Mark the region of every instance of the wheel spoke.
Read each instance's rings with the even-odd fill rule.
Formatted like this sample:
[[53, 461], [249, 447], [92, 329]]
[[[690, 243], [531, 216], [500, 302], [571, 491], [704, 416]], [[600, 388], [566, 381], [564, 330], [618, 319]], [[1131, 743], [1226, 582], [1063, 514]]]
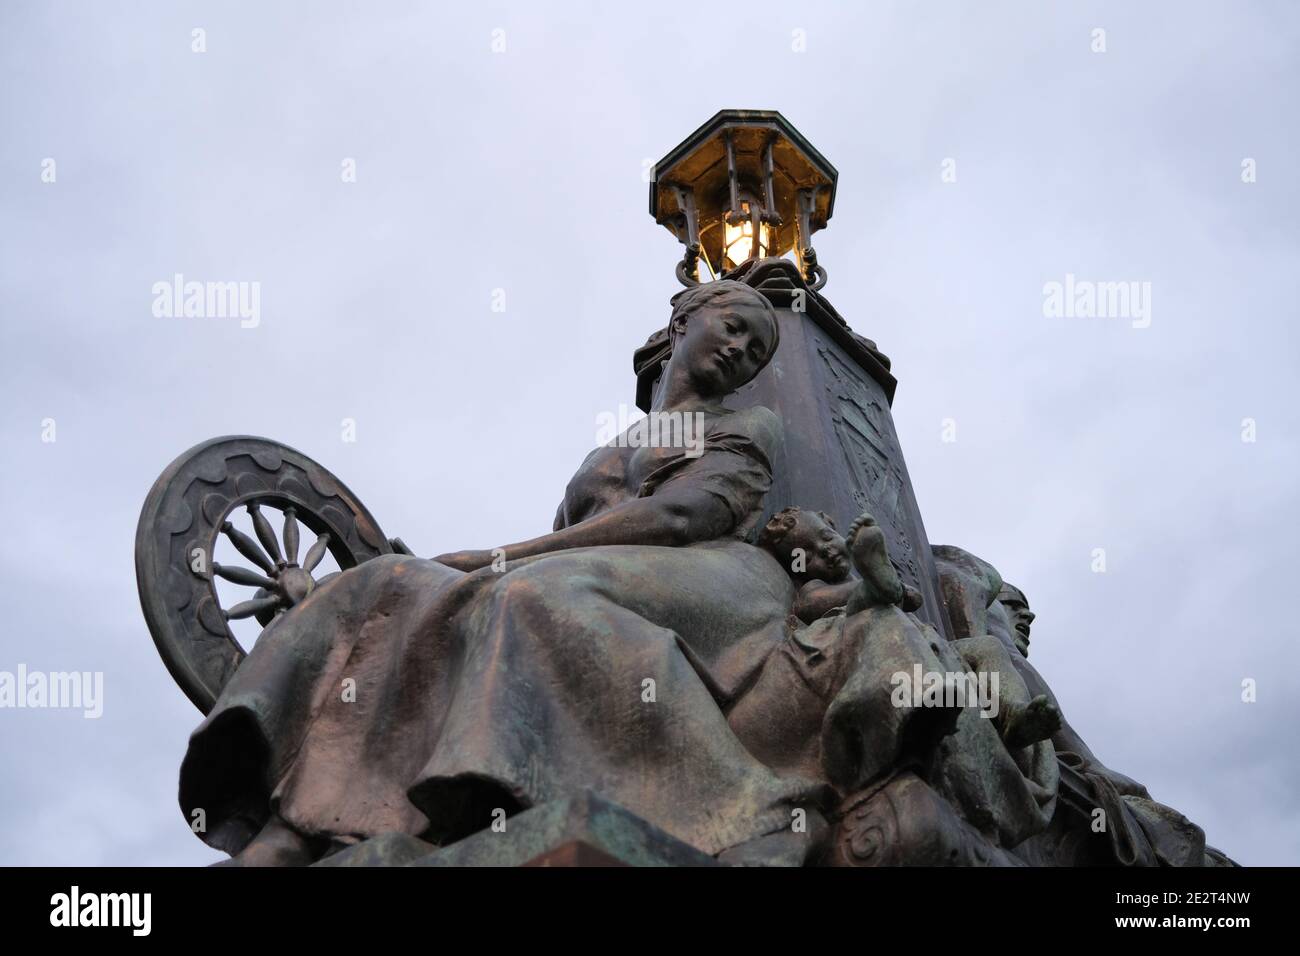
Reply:
[[265, 555], [254, 541], [236, 528], [227, 520], [222, 524], [221, 529], [236, 549], [246, 558], [263, 569], [266, 573], [273, 573], [275, 569], [274, 563]]
[[294, 507], [289, 507], [284, 510], [284, 519], [283, 534], [285, 549], [285, 557], [288, 563], [293, 564], [297, 562], [299, 547], [299, 529]]
[[322, 533], [313, 544], [306, 554], [302, 566], [307, 572], [313, 571], [325, 555], [330, 539], [330, 533]]
[[214, 574], [226, 580], [239, 584], [251, 587], [258, 587], [273, 590], [275, 586], [275, 582], [269, 578], [248, 569], [221, 565], [214, 562], [212, 566]]
[[268, 597], [249, 600], [236, 605], [224, 613], [225, 620], [237, 620], [251, 617], [259, 612], [273, 610], [279, 605], [279, 599], [275, 597]]
[[278, 542], [270, 523], [262, 513], [259, 505], [251, 501], [247, 506], [247, 510], [252, 520], [257, 537], [266, 551], [277, 564], [283, 560]]

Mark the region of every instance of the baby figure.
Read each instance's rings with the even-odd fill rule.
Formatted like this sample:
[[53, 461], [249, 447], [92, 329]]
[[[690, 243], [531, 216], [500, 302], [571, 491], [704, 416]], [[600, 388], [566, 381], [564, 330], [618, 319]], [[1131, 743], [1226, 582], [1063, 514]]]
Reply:
[[[864, 607], [872, 603], [900, 605], [907, 612], [921, 607], [920, 592], [901, 583], [884, 547], [883, 532], [870, 514], [860, 515], [849, 529], [847, 540], [838, 533], [831, 518], [823, 512], [790, 507], [779, 512], [771, 518], [759, 536], [758, 545], [771, 553], [799, 587], [791, 612], [805, 623], [811, 623], [835, 608], [844, 607], [856, 599]], [[863, 565], [873, 566], [883, 560], [890, 568], [874, 568], [871, 581], [850, 578], [850, 542], [856, 542], [860, 536], [862, 540], [861, 554], [854, 553], [852, 560], [861, 570]], [[884, 593], [876, 593], [876, 587], [884, 588]]]
[[[905, 612], [917, 610], [923, 602], [918, 591], [903, 584], [889, 556], [884, 533], [871, 514], [863, 513], [852, 524], [846, 537], [839, 535], [830, 517], [821, 512], [789, 507], [774, 515], [761, 532], [758, 543], [781, 563], [798, 588], [791, 612], [807, 625], [839, 607], [849, 616], [874, 606], [898, 605]], [[990, 635], [954, 641], [953, 646], [968, 666], [979, 672], [997, 675], [997, 713], [993, 718], [1006, 745], [1014, 750], [1049, 739], [1062, 725], [1059, 711], [1044, 694], [1032, 698], [1002, 643]], [[850, 565], [859, 572], [861, 579], [850, 577]]]

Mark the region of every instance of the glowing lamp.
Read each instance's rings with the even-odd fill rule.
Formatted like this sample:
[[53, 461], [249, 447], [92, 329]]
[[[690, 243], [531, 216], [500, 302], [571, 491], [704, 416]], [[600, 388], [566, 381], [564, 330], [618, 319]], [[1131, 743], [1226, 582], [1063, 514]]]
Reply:
[[826, 225], [832, 213], [837, 172], [780, 113], [773, 111], [725, 110], [717, 114], [656, 164], [650, 188], [650, 211], [657, 222], [669, 229], [686, 248], [676, 273], [685, 286], [695, 284], [707, 275], [717, 278], [755, 259], [793, 255], [806, 280], [817, 290], [825, 283], [826, 272], [818, 263], [811, 241], [812, 234]]

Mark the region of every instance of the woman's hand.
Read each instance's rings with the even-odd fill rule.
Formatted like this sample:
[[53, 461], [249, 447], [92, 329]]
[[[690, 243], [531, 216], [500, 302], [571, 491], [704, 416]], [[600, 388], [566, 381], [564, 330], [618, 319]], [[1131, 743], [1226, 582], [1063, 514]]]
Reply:
[[433, 560], [448, 567], [466, 572], [470, 572], [491, 565], [494, 559], [495, 552], [491, 550], [464, 550], [437, 556]]

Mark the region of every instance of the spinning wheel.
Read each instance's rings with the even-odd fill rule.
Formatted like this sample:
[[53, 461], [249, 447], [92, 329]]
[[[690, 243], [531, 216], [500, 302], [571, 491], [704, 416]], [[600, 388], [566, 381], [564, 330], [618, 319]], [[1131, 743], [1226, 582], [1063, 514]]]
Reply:
[[[320, 582], [312, 575], [328, 552], [343, 570], [395, 549], [367, 510], [341, 482], [322, 466], [291, 448], [266, 439], [240, 436], [212, 439], [179, 456], [158, 478], [145, 501], [137, 529], [135, 556], [138, 589], [145, 618], [156, 645], [173, 678], [202, 712], [206, 714], [246, 654], [227, 622], [254, 616], [263, 627], [306, 598]], [[246, 599], [223, 609], [216, 587], [216, 577], [253, 590]], [[252, 567], [225, 566], [213, 560], [221, 535]], [[231, 522], [241, 508], [246, 510], [256, 537], [245, 534]], [[283, 513], [283, 530], [279, 538], [265, 512], [266, 507]], [[316, 537], [299, 562], [303, 526]]]

